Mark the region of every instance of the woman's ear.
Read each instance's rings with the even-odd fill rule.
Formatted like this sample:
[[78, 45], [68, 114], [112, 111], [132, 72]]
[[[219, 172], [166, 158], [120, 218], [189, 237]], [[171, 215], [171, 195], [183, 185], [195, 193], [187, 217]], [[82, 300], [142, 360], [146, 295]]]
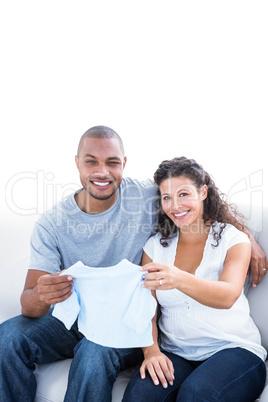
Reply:
[[208, 190], [208, 189], [207, 185], [203, 185], [201, 188], [201, 199], [204, 200], [207, 198]]

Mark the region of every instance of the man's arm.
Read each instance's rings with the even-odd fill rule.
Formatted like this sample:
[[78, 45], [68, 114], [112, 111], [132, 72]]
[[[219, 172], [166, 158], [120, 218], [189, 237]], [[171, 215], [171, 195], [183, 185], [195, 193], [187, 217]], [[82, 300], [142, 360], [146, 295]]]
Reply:
[[268, 269], [268, 263], [267, 258], [265, 254], [261, 248], [257, 243], [254, 238], [252, 234], [245, 228], [244, 231], [249, 237], [251, 244], [251, 256], [250, 267], [252, 274], [252, 286], [255, 287], [258, 285], [263, 278], [266, 273]]
[[61, 272], [54, 274], [48, 274], [47, 272], [38, 270], [28, 270], [28, 272], [25, 283], [24, 289], [21, 296], [21, 300], [22, 314], [27, 317], [34, 318], [40, 317], [46, 314], [51, 306], [52, 305], [64, 301], [71, 295], [73, 287], [73, 280], [72, 276], [68, 275], [59, 276]]

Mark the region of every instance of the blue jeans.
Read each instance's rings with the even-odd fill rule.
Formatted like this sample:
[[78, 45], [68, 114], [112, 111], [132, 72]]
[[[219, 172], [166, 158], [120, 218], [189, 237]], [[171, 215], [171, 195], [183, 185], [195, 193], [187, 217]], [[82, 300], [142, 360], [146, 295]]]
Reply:
[[36, 382], [34, 374], [35, 364], [44, 364], [68, 358], [73, 358], [70, 370], [68, 384], [65, 401], [78, 402], [88, 401], [105, 402], [111, 401], [111, 393], [113, 384], [119, 371], [128, 367], [139, 364], [142, 360], [142, 349], [117, 349], [103, 347], [87, 340], [78, 330], [75, 323], [69, 332], [62, 322], [51, 316], [51, 311], [44, 316], [36, 319], [27, 318], [20, 315], [7, 321], [0, 325], [0, 401], [7, 402], [27, 402], [34, 401], [36, 389]]
[[242, 348], [230, 348], [216, 353], [208, 359], [202, 362], [188, 361], [176, 355], [166, 352], [164, 352], [173, 363], [175, 371], [174, 375], [175, 379], [173, 385], [165, 389], [161, 385], [155, 386], [148, 373], [143, 381], [140, 377], [139, 369], [134, 374], [126, 390], [123, 401], [128, 402], [154, 401], [169, 402], [173, 401], [182, 402], [252, 402], [261, 394], [265, 384], [266, 374], [266, 370], [264, 362], [256, 355]]

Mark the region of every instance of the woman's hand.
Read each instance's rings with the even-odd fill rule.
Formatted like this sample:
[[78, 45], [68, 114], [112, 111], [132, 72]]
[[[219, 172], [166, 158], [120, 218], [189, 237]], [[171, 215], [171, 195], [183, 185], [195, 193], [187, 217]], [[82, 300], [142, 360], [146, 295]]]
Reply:
[[160, 382], [164, 388], [168, 388], [168, 384], [173, 386], [174, 375], [174, 371], [173, 364], [169, 358], [159, 351], [150, 352], [146, 355], [145, 353], [145, 358], [140, 369], [140, 375], [143, 380], [146, 376], [145, 372], [148, 371], [155, 385], [159, 385]]
[[153, 290], [165, 290], [177, 288], [179, 280], [181, 273], [180, 269], [172, 265], [164, 264], [160, 264], [151, 262], [145, 265], [140, 269], [143, 271], [147, 271], [149, 272], [143, 275], [144, 281], [142, 281], [141, 286]]

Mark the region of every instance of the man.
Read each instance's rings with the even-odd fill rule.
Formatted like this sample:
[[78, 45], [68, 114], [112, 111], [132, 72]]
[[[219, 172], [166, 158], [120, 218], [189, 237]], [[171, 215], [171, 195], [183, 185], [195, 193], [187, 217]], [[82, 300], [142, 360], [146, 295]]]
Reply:
[[60, 321], [51, 316], [51, 305], [61, 302], [68, 298], [72, 292], [73, 278], [69, 276], [59, 276], [60, 272], [80, 260], [86, 265], [96, 267], [106, 267], [115, 265], [125, 258], [136, 264], [140, 264], [143, 246], [150, 235], [155, 221], [154, 199], [155, 191], [152, 181], [140, 182], [129, 179], [122, 179], [126, 159], [121, 138], [112, 130], [106, 127], [94, 127], [84, 134], [79, 143], [76, 162], [83, 188], [75, 194], [65, 199], [41, 217], [36, 224], [31, 239], [31, 260], [21, 301], [23, 315], [8, 321], [0, 326], [0, 354], [2, 361], [0, 368], [0, 401], [34, 401], [36, 386], [33, 371], [36, 363], [46, 363], [75, 356], [70, 372], [70, 378], [66, 395], [66, 401], [83, 401], [85, 395], [90, 395], [90, 401], [110, 401], [112, 386], [120, 369], [139, 363], [143, 357], [140, 349], [117, 349], [105, 348], [84, 339], [75, 324], [69, 332]]
[[[83, 189], [65, 199], [41, 217], [36, 224], [31, 239], [31, 260], [21, 299], [22, 315], [7, 321], [0, 326], [0, 401], [34, 401], [36, 384], [33, 372], [35, 365], [73, 357], [65, 400], [72, 401], [109, 401], [113, 384], [119, 371], [137, 364], [144, 358], [140, 349], [118, 349], [103, 347], [87, 340], [78, 330], [75, 323], [69, 332], [62, 323], [51, 315], [51, 306], [67, 299], [72, 294], [73, 280], [72, 276], [58, 276], [62, 271], [80, 260], [87, 266], [104, 267], [115, 265], [125, 258], [134, 263], [140, 264], [143, 246], [152, 233], [156, 218], [155, 209], [155, 189], [151, 181], [141, 182], [122, 178], [126, 160], [121, 138], [109, 127], [98, 126], [90, 129], [82, 136], [77, 150], [76, 163]], [[255, 272], [264, 262], [263, 253], [254, 241], [254, 256], [259, 253], [255, 265]]]

